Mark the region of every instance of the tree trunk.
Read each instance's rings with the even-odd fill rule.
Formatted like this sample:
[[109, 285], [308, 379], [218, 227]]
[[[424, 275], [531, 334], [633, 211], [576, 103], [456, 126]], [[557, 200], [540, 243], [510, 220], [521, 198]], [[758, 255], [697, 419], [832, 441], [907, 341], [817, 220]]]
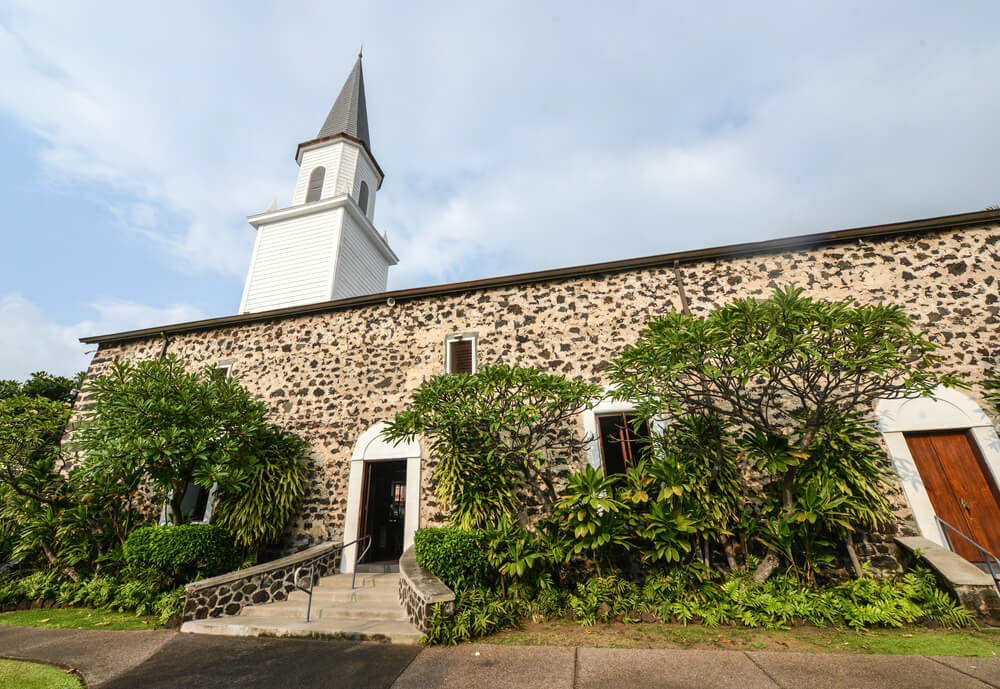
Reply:
[[735, 571], [738, 567], [735, 555], [733, 544], [727, 536], [722, 536], [721, 539], [728, 567], [730, 571]]
[[764, 557], [754, 572], [752, 577], [755, 584], [760, 584], [767, 580], [780, 564], [780, 558], [775, 551], [769, 549]]
[[[57, 559], [52, 551], [44, 539], [39, 539], [39, 543], [48, 561], [53, 565], [57, 565]], [[75, 583], [80, 581], [80, 575], [72, 566], [60, 566], [61, 571], [65, 574]]]
[[782, 490], [782, 497], [783, 507], [787, 513], [791, 513], [793, 509], [794, 505], [793, 487], [794, 481], [794, 469], [788, 469], [783, 477]]
[[844, 542], [855, 573], [856, 578], [861, 578], [863, 575], [863, 571], [854, 546], [853, 535], [849, 530], [845, 535]]
[[180, 488], [175, 482], [170, 501], [171, 511], [171, 520], [174, 525], [179, 525], [183, 524], [183, 519], [182, 506], [184, 494], [187, 484], [180, 484]]

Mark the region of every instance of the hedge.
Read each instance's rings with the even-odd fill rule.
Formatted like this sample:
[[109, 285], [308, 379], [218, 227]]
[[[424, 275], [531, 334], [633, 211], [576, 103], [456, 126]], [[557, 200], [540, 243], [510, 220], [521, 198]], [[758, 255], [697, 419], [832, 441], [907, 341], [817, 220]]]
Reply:
[[488, 538], [490, 532], [483, 530], [469, 530], [450, 528], [427, 528], [416, 531], [414, 546], [415, 556], [418, 564], [434, 574], [453, 590], [489, 586], [497, 576], [488, 561]]

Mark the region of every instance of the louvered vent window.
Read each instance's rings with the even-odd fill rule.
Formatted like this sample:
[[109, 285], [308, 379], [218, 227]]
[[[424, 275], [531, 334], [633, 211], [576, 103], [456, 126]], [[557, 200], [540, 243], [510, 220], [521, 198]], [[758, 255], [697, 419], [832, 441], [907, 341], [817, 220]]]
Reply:
[[367, 214], [368, 210], [369, 189], [365, 181], [361, 181], [358, 196], [358, 204], [364, 214]]
[[310, 175], [308, 189], [306, 199], [307, 203], [320, 200], [325, 176], [325, 168], [321, 166], [314, 169]]
[[449, 338], [447, 342], [447, 368], [448, 372], [453, 374], [464, 373], [475, 373], [475, 338], [472, 336], [458, 336], [453, 338]]

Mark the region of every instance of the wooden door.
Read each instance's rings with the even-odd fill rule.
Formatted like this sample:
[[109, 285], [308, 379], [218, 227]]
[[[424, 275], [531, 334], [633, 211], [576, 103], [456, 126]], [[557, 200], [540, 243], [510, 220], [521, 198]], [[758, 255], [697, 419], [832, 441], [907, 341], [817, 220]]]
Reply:
[[[991, 473], [975, 441], [967, 431], [937, 431], [932, 433], [906, 434], [905, 438], [936, 514], [993, 554], [1000, 554], [1000, 497]], [[983, 561], [983, 556], [973, 547], [957, 536], [951, 535], [955, 551], [970, 561]]]

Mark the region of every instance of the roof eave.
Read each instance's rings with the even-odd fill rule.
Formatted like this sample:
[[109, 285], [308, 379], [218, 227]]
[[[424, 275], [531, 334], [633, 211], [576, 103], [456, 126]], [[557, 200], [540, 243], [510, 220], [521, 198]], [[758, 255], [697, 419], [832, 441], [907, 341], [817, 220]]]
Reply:
[[379, 176], [379, 183], [376, 190], [380, 189], [385, 175], [366, 142], [361, 139], [345, 133], [339, 133], [309, 140], [298, 144], [296, 151], [295, 158], [297, 164], [301, 165], [302, 155], [305, 149], [311, 147], [318, 145], [332, 142], [338, 139], [343, 139], [359, 145], [368, 157], [370, 161], [377, 171]]

